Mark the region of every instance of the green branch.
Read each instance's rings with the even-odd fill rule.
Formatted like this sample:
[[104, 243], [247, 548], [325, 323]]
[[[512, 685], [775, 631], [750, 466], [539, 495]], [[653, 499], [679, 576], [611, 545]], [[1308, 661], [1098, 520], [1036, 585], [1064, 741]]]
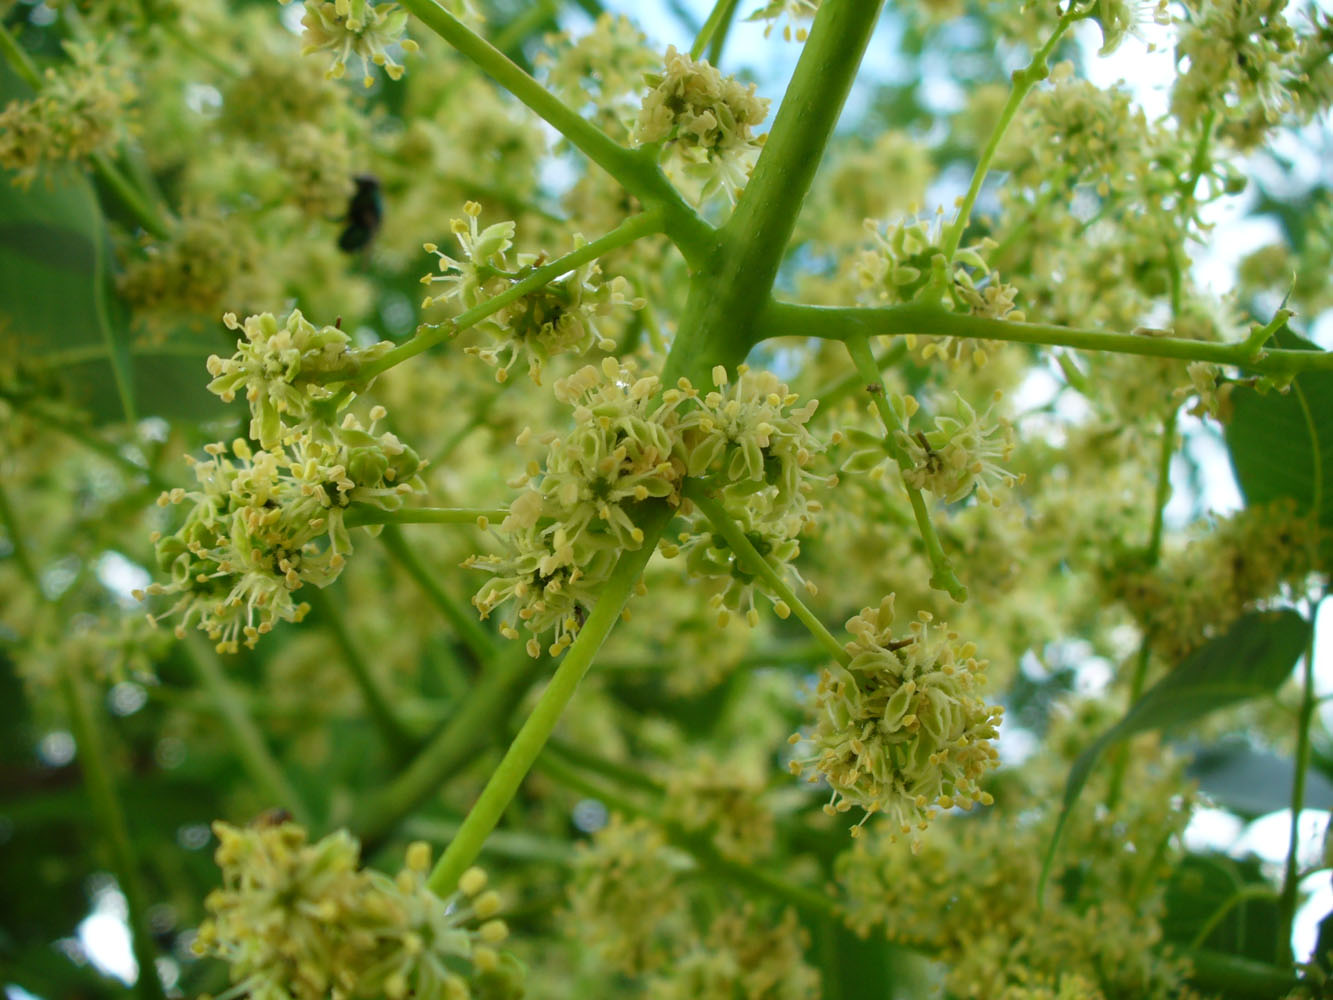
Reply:
[[417, 583], [454, 630], [458, 637], [480, 664], [491, 660], [496, 650], [496, 643], [490, 632], [482, 626], [476, 615], [469, 609], [460, 606], [443, 588], [439, 581], [407, 542], [397, 525], [388, 525], [380, 536], [380, 541], [388, 552]]
[[[913, 463], [899, 444], [895, 432], [907, 429], [901, 427], [886, 397], [886, 391], [867, 339], [852, 337], [844, 342], [861, 378], [865, 383], [885, 429], [885, 447], [904, 473]], [[932, 575], [929, 581], [931, 587], [944, 591], [961, 604], [967, 600], [967, 590], [958, 579], [950, 561], [944, 551], [922, 491], [903, 481], [902, 485], [908, 496], [916, 523], [932, 568]]]
[[850, 660], [850, 655], [800, 599], [787, 581], [757, 551], [740, 527], [726, 512], [722, 504], [709, 494], [707, 484], [699, 480], [687, 480], [682, 491], [705, 515], [715, 530], [723, 536], [746, 570], [763, 579], [778, 596], [790, 606], [792, 612], [810, 633], [837, 662], [846, 665]]
[[708, 385], [709, 370], [718, 363], [734, 369], [755, 342], [755, 325], [772, 288], [803, 203], [878, 18], [882, 0], [824, 0], [817, 15], [758, 161], [729, 221], [718, 234], [720, 240], [702, 265], [695, 267], [688, 298], [670, 358], [662, 376], [664, 385], [673, 385], [682, 375], [698, 385]]
[[135, 856], [125, 815], [118, 800], [109, 765], [109, 758], [83, 678], [77, 676], [71, 668], [60, 671], [59, 681], [77, 751], [77, 760], [82, 773], [96, 827], [110, 853], [112, 869], [126, 899], [133, 952], [138, 968], [137, 991], [144, 1000], [163, 1000], [165, 995], [156, 970], [156, 951], [147, 914], [148, 900]]
[[[713, 8], [697, 35], [689, 53], [691, 59], [698, 60], [703, 56], [706, 49], [713, 49], [715, 39], [725, 40], [735, 10], [738, 5], [738, 0], [716, 0]], [[717, 57], [710, 54], [710, 59], [715, 66]], [[720, 44], [715, 48], [720, 50]]]
[[396, 711], [392, 700], [364, 657], [349, 630], [343, 612], [325, 592], [313, 587], [309, 594], [309, 601], [316, 613], [319, 622], [328, 626], [343, 653], [342, 661], [353, 679], [376, 727], [393, 756], [400, 759], [410, 754], [418, 741]]
[[504, 734], [506, 721], [522, 700], [545, 661], [529, 658], [519, 645], [509, 648], [508, 655], [494, 658], [486, 664], [478, 682], [459, 703], [446, 724], [406, 768], [366, 801], [349, 825], [365, 847], [368, 856], [416, 809], [437, 793], [453, 777]]
[[367, 380], [410, 358], [420, 354], [494, 314], [506, 306], [573, 270], [639, 238], [662, 231], [663, 210], [653, 209], [632, 217], [607, 234], [537, 269], [501, 293], [441, 324], [422, 326], [413, 338], [389, 351], [374, 362], [363, 366], [353, 373], [328, 380], [330, 384], [350, 378]]
[[1045, 346], [1063, 346], [1083, 350], [1138, 355], [1239, 366], [1262, 374], [1287, 375], [1308, 371], [1333, 371], [1333, 352], [1282, 349], [1260, 350], [1256, 353], [1250, 339], [1225, 345], [1177, 338], [1072, 328], [1053, 324], [1021, 323], [950, 312], [938, 306], [914, 304], [879, 307], [830, 307], [772, 302], [762, 315], [758, 339], [791, 336], [847, 341], [859, 337], [911, 334], [1004, 341]]
[[1308, 640], [1303, 662], [1303, 689], [1299, 714], [1290, 807], [1289, 843], [1282, 886], [1278, 906], [1276, 953], [1280, 960], [1290, 964], [1293, 960], [1291, 937], [1298, 900], [1299, 877], [1298, 872], [1299, 822], [1305, 803], [1306, 780], [1311, 754], [1310, 731], [1314, 715], [1315, 701], [1314, 649], [1318, 602], [1313, 600], [1310, 607]]
[[792, 905], [803, 912], [841, 922], [843, 913], [835, 900], [815, 890], [790, 882], [771, 872], [730, 859], [720, 852], [706, 833], [694, 833], [664, 819], [656, 810], [639, 804], [586, 780], [569, 766], [569, 761], [561, 756], [547, 753], [542, 755], [537, 765], [545, 774], [572, 790], [601, 801], [612, 810], [627, 816], [645, 818], [660, 828], [673, 845], [691, 854], [701, 868], [721, 878], [760, 892]]
[[1013, 73], [1011, 90], [976, 165], [970, 185], [960, 204], [954, 220], [943, 234], [942, 247], [945, 258], [951, 260], [958, 247], [969, 220], [973, 207], [988, 173], [992, 161], [1004, 136], [1023, 101], [1034, 86], [1049, 75], [1047, 60], [1070, 24], [1087, 15], [1071, 6], [1070, 10], [1061, 16], [1050, 38], [1033, 57], [1028, 66]]
[[546, 742], [606, 637], [620, 616], [672, 512], [665, 504], [650, 501], [638, 522], [646, 537], [639, 549], [623, 552], [600, 594], [596, 604], [532, 712], [519, 731], [463, 823], [456, 838], [448, 846], [428, 879], [429, 888], [443, 896], [453, 891], [461, 874], [472, 864]]
[[688, 260], [695, 261], [712, 238], [712, 229], [687, 205], [648, 155], [624, 148], [557, 98], [499, 50], [443, 9], [435, 0], [402, 0], [400, 4], [565, 137], [576, 147], [644, 203], [664, 210], [666, 232]]
[[286, 808], [300, 824], [309, 824], [311, 817], [307, 806], [269, 750], [262, 733], [251, 718], [243, 697], [228, 680], [211, 645], [204, 642], [197, 632], [192, 632], [182, 646], [185, 662], [208, 697], [211, 714], [218, 719], [244, 770], [259, 792], [272, 806]]

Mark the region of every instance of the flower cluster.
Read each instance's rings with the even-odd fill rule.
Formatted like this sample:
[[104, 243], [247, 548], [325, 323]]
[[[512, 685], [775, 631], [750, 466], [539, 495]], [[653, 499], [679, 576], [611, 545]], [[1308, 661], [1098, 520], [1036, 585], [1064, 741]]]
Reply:
[[334, 54], [326, 75], [331, 79], [342, 79], [349, 61], [355, 56], [361, 60], [364, 86], [368, 88], [375, 82], [371, 66], [382, 66], [390, 79], [399, 80], [405, 68], [392, 57], [390, 49], [397, 45], [406, 54], [418, 51], [417, 43], [405, 36], [408, 14], [394, 3], [376, 4], [371, 0], [306, 0], [302, 22], [306, 44], [303, 50], [306, 54], [324, 51]]
[[[688, 390], [697, 405], [680, 420], [681, 444], [689, 477], [704, 477], [728, 516], [737, 523], [761, 557], [779, 574], [790, 574], [801, 580], [792, 563], [799, 553], [799, 535], [811, 525], [822, 504], [812, 498], [817, 483], [826, 482], [808, 468], [822, 447], [807, 428], [819, 402], [814, 399], [798, 407], [799, 398], [772, 372], [752, 371], [742, 364], [733, 383], [722, 366], [713, 369], [714, 390], [701, 397], [692, 388]], [[687, 515], [688, 528], [679, 535], [680, 545], [663, 546], [664, 555], [687, 552], [686, 567], [694, 575], [725, 579], [725, 589], [710, 600], [724, 625], [732, 611], [741, 612], [752, 625], [758, 621], [753, 599], [756, 589], [775, 599], [777, 613], [784, 617], [790, 610], [716, 532], [698, 511]]]
[[792, 909], [785, 911], [780, 921], [765, 919], [748, 903], [743, 907], [725, 909], [715, 918], [704, 939], [674, 959], [669, 973], [650, 979], [645, 995], [650, 1000], [816, 1000], [822, 995], [819, 974], [804, 962], [804, 953], [810, 941]]
[[812, 19], [818, 10], [820, 0], [768, 0], [765, 4], [750, 15], [747, 20], [765, 22], [764, 36], [768, 37], [778, 20], [784, 20], [782, 35], [785, 40], [790, 41], [794, 38], [800, 42], [804, 42], [809, 32], [803, 23]]
[[[1021, 1000], [1141, 998], [1145, 1000], [1179, 1000], [1189, 965], [1182, 956], [1162, 947], [1165, 885], [1156, 878], [1165, 865], [1175, 869], [1181, 848], [1177, 839], [1192, 811], [1182, 765], [1158, 742], [1150, 740], [1131, 747], [1123, 782], [1125, 793], [1116, 809], [1080, 807], [1070, 813], [1065, 850], [1057, 858], [1044, 900], [1037, 891], [1044, 853], [1057, 818], [1068, 765], [1110, 721], [1105, 702], [1079, 705], [1068, 719], [1053, 719], [1050, 752], [1022, 767], [996, 775], [995, 793], [1006, 815], [942, 817], [916, 852], [874, 830], [859, 838], [836, 862], [840, 882], [847, 887], [846, 920], [862, 936], [879, 926], [889, 940], [926, 949], [945, 964], [947, 994], [970, 1000]], [[1112, 776], [1109, 770], [1094, 774], [1087, 798], [1104, 791]], [[1100, 989], [1089, 990], [1082, 980], [1095, 982]]]
[[[486, 569], [494, 575], [472, 599], [484, 618], [499, 604], [514, 599], [517, 618], [536, 636], [554, 628], [557, 636], [550, 651], [555, 656], [570, 644], [621, 550], [638, 548], [645, 538], [633, 519], [634, 506], [654, 498], [677, 504], [685, 467], [676, 453], [678, 437], [676, 408], [686, 395], [676, 389], [662, 393], [656, 376], [637, 377], [632, 367], [607, 357], [599, 369], [588, 365], [555, 384], [555, 397], [572, 408], [576, 426], [566, 435], [548, 435], [545, 468], [533, 468], [522, 481], [531, 487], [515, 500], [499, 530], [507, 554], [471, 557], [466, 564]], [[500, 627], [503, 635], [517, 636], [513, 622]], [[527, 645], [534, 657], [541, 648], [535, 637]], [[520, 444], [531, 435], [525, 429]]]
[[[989, 240], [956, 249], [950, 257], [943, 248], [942, 213], [938, 213], [931, 224], [917, 219], [905, 220], [882, 231], [878, 222], [867, 219], [865, 224], [875, 246], [860, 253], [856, 261], [858, 276], [868, 304], [925, 303], [989, 318], [1023, 321], [1024, 313], [1014, 308], [1018, 289], [1003, 282], [997, 272], [989, 268], [983, 254], [994, 245]], [[938, 343], [928, 344], [923, 354], [928, 358], [933, 354], [951, 358], [956, 363], [969, 356], [978, 365], [986, 363], [987, 341], [958, 341], [945, 337]]]
[[249, 316], [241, 323], [233, 313], [224, 315], [224, 325], [245, 335], [237, 343], [237, 352], [226, 360], [214, 354], [208, 359], [207, 368], [212, 380], [207, 387], [225, 402], [231, 402], [242, 388], [251, 410], [250, 437], [266, 449], [280, 445], [284, 437], [303, 428], [312, 418], [318, 405], [332, 399], [338, 391], [324, 383], [331, 380], [354, 384], [360, 368], [392, 347], [386, 340], [364, 349], [352, 348], [350, 336], [337, 326], [316, 327], [295, 309], [282, 324], [270, 313]]
[[731, 762], [720, 762], [710, 756], [704, 756], [675, 771], [667, 783], [665, 819], [679, 824], [686, 831], [709, 831], [716, 846], [722, 854], [740, 861], [749, 861], [770, 851], [774, 840], [774, 817], [763, 801], [763, 780]]
[[660, 54], [648, 46], [646, 36], [626, 17], [603, 12], [590, 30], [575, 39], [564, 33], [548, 40], [554, 52], [538, 54], [538, 64], [548, 67], [547, 84], [570, 106], [583, 110], [606, 131], [618, 139], [627, 138], [638, 104], [642, 78], [660, 64]]
[[754, 84], [747, 86], [732, 78], [725, 77], [705, 60], [697, 61], [671, 47], [666, 52], [664, 71], [646, 77], [651, 91], [644, 97], [633, 137], [638, 144], [666, 143], [668, 173], [700, 201], [720, 191], [730, 202], [745, 185], [762, 146], [762, 137], [753, 136], [753, 129], [765, 119], [769, 101], [756, 96]]
[[[910, 486], [930, 492], [947, 503], [956, 503], [976, 492], [978, 500], [998, 506], [1003, 502], [995, 492], [996, 486], [1011, 486], [1023, 480], [999, 464], [1009, 460], [1015, 446], [1014, 430], [1008, 421], [992, 416], [992, 410], [999, 397], [998, 391], [994, 401], [980, 416], [961, 395], [955, 394], [953, 415], [937, 415], [933, 430], [912, 432], [897, 430], [894, 436], [911, 464], [903, 469], [903, 478]], [[918, 406], [912, 396], [894, 396], [891, 402], [905, 427]]]
[[[866, 608], [846, 624], [854, 639], [847, 644], [848, 665], [834, 664], [823, 672], [816, 693], [817, 724], [808, 738], [815, 751], [811, 757], [793, 760], [791, 770], [798, 775], [811, 768], [828, 781], [833, 796], [825, 811], [845, 811], [856, 805], [866, 812], [855, 833], [870, 815], [881, 811], [893, 821], [894, 836], [925, 829], [938, 808], [969, 807], [976, 801], [989, 805], [992, 798], [976, 782], [999, 758], [992, 744], [1004, 709], [986, 705], [977, 692], [984, 683], [985, 662], [975, 659], [975, 645], [963, 642], [943, 624], [931, 627], [932, 615], [921, 611], [904, 638], [893, 637], [894, 595], [887, 596], [876, 609]], [[799, 733], [790, 738], [794, 744], [803, 740]]]
[[684, 859], [669, 847], [661, 833], [642, 818], [627, 823], [618, 814], [589, 841], [579, 845], [569, 889], [570, 921], [583, 942], [590, 942], [602, 959], [628, 976], [661, 968], [669, 958], [676, 940], [688, 932], [685, 898], [677, 879]]
[[92, 43], [65, 46], [71, 62], [59, 70], [47, 69], [39, 94], [30, 100], [12, 100], [0, 110], [0, 168], [17, 171], [15, 181], [27, 186], [43, 164], [81, 159], [110, 147], [124, 135], [128, 106], [137, 98], [137, 91], [124, 67], [111, 60]]
[[1181, 550], [1168, 552], [1157, 567], [1145, 570], [1132, 555], [1110, 569], [1104, 585], [1110, 596], [1123, 600], [1151, 637], [1155, 649], [1173, 664], [1214, 635], [1222, 632], [1245, 611], [1278, 594], [1284, 586], [1301, 595], [1319, 564], [1319, 524], [1289, 501], [1248, 507], [1231, 517], [1217, 521], [1205, 537], [1194, 539]]
[[431, 852], [424, 842], [408, 847], [405, 867], [394, 877], [359, 867], [359, 844], [343, 830], [310, 844], [303, 828], [288, 822], [238, 828], [218, 821], [213, 828], [220, 841], [216, 856], [224, 884], [205, 900], [210, 917], [202, 924], [193, 947], [197, 954], [219, 956], [229, 964], [234, 985], [223, 997], [252, 996], [259, 1000], [320, 1000], [324, 997], [453, 1000], [477, 996], [500, 999], [522, 997], [522, 973], [515, 960], [495, 949], [508, 935], [498, 894], [486, 888], [486, 874], [474, 867], [463, 874], [457, 892], [444, 899], [425, 885]]
[[310, 606], [297, 600], [294, 593], [307, 584], [325, 588], [339, 576], [352, 549], [345, 513], [353, 503], [388, 510], [401, 506], [404, 496], [425, 488], [418, 475], [424, 463], [390, 432], [376, 433], [374, 424], [385, 416], [384, 407], [374, 407], [368, 429], [348, 413], [339, 427], [291, 434], [279, 445], [256, 452], [245, 439], [236, 438], [229, 449], [219, 442], [205, 447], [210, 459], [202, 462], [190, 458], [198, 484], [197, 490], [174, 489], [161, 495], [159, 505], [190, 503], [184, 526], [171, 535], [154, 534], [158, 563], [171, 576], [168, 584], [154, 583], [134, 596], [173, 595], [175, 603], [153, 621], [180, 614], [175, 633], [181, 638], [192, 623], [207, 634], [220, 651], [236, 652], [241, 638], [251, 647], [280, 620], [300, 622]]
[[1291, 102], [1285, 88], [1287, 78], [1298, 74], [1299, 38], [1284, 16], [1285, 0], [1194, 0], [1186, 5], [1190, 15], [1181, 26], [1176, 52], [1177, 59], [1188, 64], [1172, 88], [1171, 110], [1183, 123], [1194, 124], [1220, 105], [1226, 107], [1223, 131], [1244, 148], [1261, 141], [1269, 128], [1278, 123]]
[[[496, 381], [505, 382], [518, 358], [525, 357], [530, 377], [539, 385], [543, 363], [560, 354], [584, 354], [594, 346], [609, 352], [615, 343], [601, 334], [597, 319], [620, 307], [641, 308], [643, 301], [631, 296], [628, 282], [622, 276], [603, 282], [599, 265], [591, 260], [492, 312], [480, 326], [499, 343], [493, 347], [469, 347], [464, 350], [496, 368]], [[423, 276], [422, 284], [443, 284], [444, 292], [424, 299], [422, 308], [429, 308], [438, 301], [452, 302], [462, 309], [472, 309], [497, 296], [546, 262], [544, 255], [518, 254], [512, 266], [506, 255], [512, 247], [516, 226], [511, 220], [480, 228], [478, 222], [482, 208], [476, 201], [464, 205], [465, 219], [452, 219], [451, 227], [462, 253], [457, 259], [444, 253], [433, 243], [424, 248], [437, 256], [439, 273]], [[574, 238], [576, 248], [586, 242], [577, 233]]]

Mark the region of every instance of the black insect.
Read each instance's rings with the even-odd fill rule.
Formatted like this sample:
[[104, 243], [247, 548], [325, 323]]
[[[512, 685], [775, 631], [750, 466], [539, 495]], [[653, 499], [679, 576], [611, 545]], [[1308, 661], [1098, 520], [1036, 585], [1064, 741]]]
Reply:
[[356, 188], [349, 201], [344, 221], [345, 227], [339, 236], [338, 243], [339, 249], [349, 254], [363, 250], [370, 245], [379, 229], [383, 218], [383, 203], [378, 179], [374, 175], [365, 174], [354, 177]]

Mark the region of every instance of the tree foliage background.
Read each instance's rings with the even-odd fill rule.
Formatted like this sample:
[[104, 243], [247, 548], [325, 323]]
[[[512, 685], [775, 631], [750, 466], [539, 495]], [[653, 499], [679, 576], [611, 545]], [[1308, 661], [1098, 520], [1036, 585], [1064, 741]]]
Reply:
[[[1097, 998], [1327, 996], [1325, 925], [1309, 962], [1291, 950], [1295, 912], [1328, 863], [1296, 848], [1296, 816], [1333, 799], [1333, 745], [1319, 709], [1313, 647], [1333, 516], [1333, 365], [1323, 350], [1333, 298], [1333, 180], [1328, 169], [1333, 23], [1319, 7], [1273, 0], [1053, 3], [718, 2], [703, 22], [677, 3], [643, 12], [681, 29], [681, 52], [592, 0], [569, 2], [0, 1], [0, 741], [0, 977], [17, 996], [100, 998], [130, 989], [89, 962], [77, 934], [89, 913], [125, 914], [144, 996], [497, 996]], [[1291, 851], [1280, 865], [1187, 844], [1182, 831], [1205, 806], [1245, 820], [1293, 808]], [[1146, 38], [1175, 56], [1166, 107], [1149, 116], [1126, 86], [1098, 86], [1097, 60]], [[1214, 514], [1205, 457], [1226, 449], [1244, 507]], [[1219, 298], [1193, 261], [1220, 251], [1237, 261], [1232, 289]]]

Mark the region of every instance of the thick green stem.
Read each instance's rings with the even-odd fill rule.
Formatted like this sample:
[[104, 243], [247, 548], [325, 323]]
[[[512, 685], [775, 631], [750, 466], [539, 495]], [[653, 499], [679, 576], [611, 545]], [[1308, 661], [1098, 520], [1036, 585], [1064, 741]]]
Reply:
[[1183, 953], [1192, 965], [1191, 983], [1203, 988], [1207, 994], [1224, 993], [1230, 997], [1250, 997], [1261, 1000], [1287, 996], [1298, 984], [1296, 976], [1289, 971], [1247, 958], [1204, 949], [1197, 949]]
[[573, 270], [639, 238], [661, 231], [663, 215], [662, 210], [650, 210], [631, 218], [607, 234], [537, 269], [501, 293], [441, 324], [422, 327], [413, 338], [387, 352], [377, 360], [340, 379], [329, 379], [330, 384], [348, 378], [369, 379], [410, 358], [418, 355], [492, 315], [513, 302]]
[[374, 673], [348, 629], [343, 612], [325, 592], [313, 587], [309, 594], [309, 601], [316, 613], [319, 622], [329, 627], [343, 652], [342, 660], [358, 689], [374, 723], [391, 754], [400, 760], [410, 753], [418, 741], [398, 714], [388, 693], [384, 690], [380, 679]]
[[273, 806], [287, 809], [299, 823], [308, 824], [311, 818], [307, 807], [268, 748], [262, 733], [251, 718], [243, 697], [227, 679], [221, 667], [216, 652], [196, 633], [192, 633], [182, 645], [185, 661], [208, 698], [212, 712], [216, 714], [244, 770], [259, 791]]
[[1306, 782], [1311, 753], [1310, 731], [1315, 710], [1314, 644], [1318, 602], [1311, 602], [1307, 646], [1303, 662], [1303, 689], [1299, 717], [1290, 808], [1289, 843], [1282, 886], [1278, 906], [1276, 953], [1280, 961], [1291, 965], [1293, 959], [1291, 936], [1297, 907], [1299, 883], [1298, 860], [1300, 817], [1304, 807]]
[[1047, 60], [1070, 25], [1084, 14], [1073, 14], [1072, 10], [1060, 18], [1052, 35], [1033, 57], [1028, 66], [1013, 73], [1011, 90], [976, 165], [970, 185], [959, 207], [954, 220], [943, 234], [942, 249], [946, 259], [952, 259], [970, 218], [971, 212], [1002, 139], [1025, 98], [1034, 86], [1049, 75]]
[[147, 915], [148, 901], [134, 852], [125, 816], [118, 800], [108, 762], [109, 756], [96, 720], [96, 710], [90, 700], [84, 680], [73, 669], [67, 668], [61, 671], [59, 680], [77, 750], [77, 758], [84, 780], [96, 825], [110, 853], [111, 864], [120, 888], [126, 899], [133, 951], [138, 968], [136, 992], [146, 1000], [164, 1000], [164, 992], [156, 970], [156, 951]]
[[689, 261], [695, 260], [703, 246], [711, 241], [711, 228], [682, 199], [649, 156], [624, 148], [553, 95], [500, 51], [448, 13], [433, 0], [400, 0], [402, 5], [551, 126], [646, 205], [660, 207], [665, 213], [665, 231]]
[[386, 510], [376, 507], [359, 505], [350, 508], [344, 516], [344, 522], [347, 527], [374, 525], [431, 524], [451, 524], [479, 526], [479, 522], [500, 522], [508, 516], [508, 510], [499, 508], [401, 508], [394, 510]]
[[458, 604], [443, 588], [439, 581], [408, 543], [397, 526], [389, 524], [379, 538], [388, 552], [414, 579], [445, 618], [463, 643], [479, 663], [488, 663], [495, 655], [496, 643], [492, 636], [481, 624], [476, 615]]
[[772, 302], [764, 313], [758, 331], [759, 340], [785, 336], [807, 337], [846, 341], [859, 337], [908, 334], [994, 340], [1048, 346], [1064, 346], [1078, 349], [1234, 365], [1264, 374], [1283, 375], [1311, 371], [1333, 371], [1333, 352], [1279, 349], [1255, 352], [1249, 339], [1231, 344], [1210, 343], [1178, 338], [1071, 328], [1052, 324], [1021, 323], [950, 312], [938, 306], [914, 304], [880, 307], [831, 307]]
[[[897, 441], [896, 431], [907, 431], [900, 424], [886, 397], [886, 391], [868, 342], [863, 338], [849, 338], [844, 342], [861, 378], [865, 383], [885, 429], [885, 445], [901, 470], [905, 471], [912, 463]], [[932, 567], [931, 587], [944, 591], [961, 604], [967, 600], [967, 590], [958, 579], [950, 561], [944, 551], [922, 491], [903, 482], [903, 487], [907, 494], [913, 510], [914, 517]]]
[[690, 853], [702, 869], [723, 879], [753, 889], [794, 906], [807, 914], [841, 920], [841, 910], [835, 900], [815, 890], [786, 881], [774, 873], [733, 860], [721, 854], [706, 833], [694, 833], [663, 819], [657, 812], [586, 780], [559, 756], [543, 754], [537, 765], [544, 773], [572, 790], [599, 800], [615, 811], [627, 816], [648, 819], [663, 830], [672, 844]]
[[696, 60], [700, 59], [718, 34], [725, 38], [732, 17], [738, 4], [738, 0], [716, 0], [713, 8], [704, 24], [698, 33], [690, 50], [690, 58]]
[[441, 787], [504, 734], [506, 721], [522, 699], [545, 661], [529, 658], [520, 646], [511, 646], [507, 655], [493, 658], [485, 664], [480, 679], [456, 707], [448, 722], [420, 753], [412, 763], [379, 792], [368, 799], [350, 825], [369, 855], [417, 808], [437, 793]]
[[428, 879], [429, 888], [443, 896], [453, 891], [461, 874], [474, 862], [484, 841], [498, 821], [545, 744], [601, 646], [621, 614], [672, 512], [665, 504], [651, 502], [638, 522], [646, 537], [640, 549], [623, 552], [598, 597], [597, 603], [538, 701], [461, 826], [457, 837], [450, 843]]
[[763, 579], [769, 586], [789, 607], [810, 633], [833, 658], [844, 665], [850, 661], [849, 654], [812, 612], [803, 603], [790, 585], [759, 553], [736, 522], [727, 514], [725, 508], [707, 492], [707, 485], [699, 480], [689, 480], [682, 491], [705, 515], [715, 530], [723, 536], [746, 570]]
[[743, 359], [755, 341], [755, 327], [774, 282], [803, 203], [878, 18], [882, 0], [824, 0], [750, 179], [706, 260], [696, 268], [674, 348], [663, 375], [663, 384], [672, 385], [682, 375], [698, 385], [707, 385], [711, 366], [721, 363], [731, 369]]

